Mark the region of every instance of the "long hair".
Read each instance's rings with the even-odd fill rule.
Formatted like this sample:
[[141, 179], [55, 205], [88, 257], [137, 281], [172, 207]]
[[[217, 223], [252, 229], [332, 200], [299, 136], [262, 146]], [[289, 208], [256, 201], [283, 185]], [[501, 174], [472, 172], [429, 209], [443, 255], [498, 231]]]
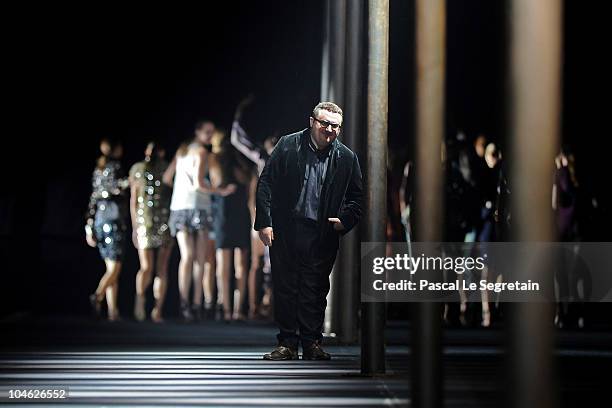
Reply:
[[221, 171], [222, 185], [225, 185], [236, 182], [243, 185], [248, 183], [252, 173], [252, 168], [243, 160], [241, 160], [236, 151], [231, 144], [229, 139], [224, 131], [218, 130], [213, 137], [213, 150], [216, 154], [217, 159]]
[[176, 156], [178, 157], [182, 157], [186, 155], [189, 149], [189, 142], [184, 142], [182, 143], [181, 143], [176, 152]]

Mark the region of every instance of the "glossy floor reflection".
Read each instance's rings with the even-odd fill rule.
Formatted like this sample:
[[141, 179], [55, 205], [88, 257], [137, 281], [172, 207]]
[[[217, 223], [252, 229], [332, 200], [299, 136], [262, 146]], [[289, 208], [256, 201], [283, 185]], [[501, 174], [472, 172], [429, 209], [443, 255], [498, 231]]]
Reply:
[[[1, 322], [0, 394], [5, 396], [10, 389], [28, 387], [65, 388], [69, 391], [67, 399], [50, 401], [20, 401], [19, 406], [37, 405], [72, 406], [179, 406], [334, 407], [410, 406], [410, 349], [407, 345], [411, 328], [403, 324], [390, 323], [387, 332], [387, 375], [373, 378], [360, 376], [360, 347], [338, 345], [334, 338], [325, 338], [326, 348], [335, 358], [325, 362], [302, 361], [276, 362], [264, 361], [261, 356], [273, 346], [275, 329], [271, 324], [205, 322], [187, 325], [174, 322], [159, 325], [129, 321], [110, 323], [80, 318], [36, 318], [27, 317]], [[504, 332], [500, 330], [447, 329], [444, 338], [444, 389], [445, 407], [501, 407], [510, 391], [505, 373]], [[601, 332], [561, 332], [557, 339], [556, 359], [558, 394], [562, 407], [589, 406], [606, 395], [612, 361], [612, 344], [610, 334]], [[0, 403], [16, 403], [3, 398]]]

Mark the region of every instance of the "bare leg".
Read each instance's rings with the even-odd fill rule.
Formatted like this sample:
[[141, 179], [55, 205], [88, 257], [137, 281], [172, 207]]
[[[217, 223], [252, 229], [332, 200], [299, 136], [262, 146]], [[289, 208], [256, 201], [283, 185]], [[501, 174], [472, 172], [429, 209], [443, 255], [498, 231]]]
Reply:
[[113, 285], [109, 286], [106, 290], [106, 295], [108, 310], [108, 321], [117, 321], [119, 318], [119, 311], [117, 306], [118, 292], [118, 284], [116, 281]]
[[262, 241], [255, 235], [251, 235], [251, 264], [248, 277], [249, 309], [249, 319], [252, 319], [256, 317], [258, 305], [258, 289], [257, 285], [258, 281], [258, 273], [261, 263], [261, 257], [264, 251], [264, 247]]
[[190, 234], [184, 231], [179, 231], [177, 234], [177, 239], [181, 256], [181, 259], [179, 263], [178, 282], [181, 305], [181, 312], [185, 320], [189, 321], [192, 317], [189, 308], [189, 295], [194, 258], [195, 247], [195, 238], [193, 234]]
[[[495, 294], [495, 308], [498, 309], [499, 307], [501, 292], [497, 292], [499, 293]], [[498, 284], [503, 282], [503, 277], [501, 274], [497, 276], [496, 281]]]
[[203, 278], [202, 283], [204, 294], [204, 300], [207, 305], [211, 306], [213, 302], [213, 294], [215, 282], [216, 272], [215, 242], [214, 240], [208, 238], [207, 244], [206, 259]]
[[105, 259], [106, 271], [102, 277], [97, 288], [95, 293], [97, 298], [97, 301], [100, 302], [104, 299], [106, 289], [117, 281], [120, 272], [121, 266], [121, 262], [108, 259]]
[[202, 283], [206, 261], [206, 252], [208, 244], [208, 230], [201, 230], [197, 232], [195, 246], [195, 253], [193, 273], [193, 282], [194, 286], [193, 295], [193, 308], [196, 312], [197, 319], [201, 318], [202, 293], [203, 289]]
[[459, 318], [460, 322], [463, 326], [467, 325], [466, 315], [467, 307], [467, 300], [468, 300], [466, 292], [463, 289], [463, 283], [465, 279], [463, 274], [458, 276], [459, 286], [458, 293], [459, 291], [460, 305], [460, 313]]
[[247, 280], [246, 273], [248, 266], [247, 250], [244, 248], [234, 248], [234, 265], [236, 281], [236, 289], [234, 292], [234, 309], [233, 318], [236, 320], [244, 320], [244, 315], [242, 312], [242, 307], [246, 293]]
[[555, 273], [553, 287], [555, 298], [557, 301], [555, 304], [555, 310], [554, 325], [559, 328], [562, 327], [561, 312], [561, 304], [560, 297], [561, 295], [560, 290], [559, 273]]
[[[445, 325], [450, 323], [449, 320], [448, 315], [450, 308], [449, 309], [449, 304], [448, 302], [444, 302], [443, 306], [442, 315], [442, 320]], [[448, 271], [444, 270], [442, 275], [443, 277], [443, 281], [448, 283], [449, 279], [449, 275]], [[391, 245], [388, 242], [387, 245]], [[391, 253], [390, 251], [389, 254]]]
[[157, 256], [156, 275], [153, 285], [153, 290], [155, 301], [155, 306], [151, 313], [151, 319], [155, 322], [162, 322], [163, 307], [166, 295], [168, 276], [168, 262], [172, 251], [173, 243], [171, 242], [159, 248]]
[[197, 306], [201, 306], [202, 302], [203, 288], [201, 283], [203, 279], [204, 271], [205, 264], [200, 261], [202, 260], [197, 260], [197, 255], [195, 261], [194, 261], [192, 277], [193, 289], [193, 299], [192, 304], [195, 309]]
[[111, 275], [107, 281], [107, 285], [105, 291], [108, 310], [108, 320], [115, 321], [119, 318], [119, 314], [117, 306], [118, 290], [118, 277], [120, 273], [121, 269], [121, 261], [105, 260], [107, 267], [107, 274]]
[[224, 318], [227, 321], [231, 320], [232, 316], [231, 299], [230, 293], [231, 283], [231, 274], [230, 276], [232, 252], [231, 249], [217, 249], [217, 259], [218, 267], [221, 271], [222, 275], [222, 283]]
[[216, 249], [215, 253], [216, 275], [217, 299], [217, 307], [220, 309], [224, 309], [223, 305], [224, 305], [224, 285], [222, 265], [223, 265], [222, 258], [222, 249]]
[[151, 282], [151, 278], [153, 270], [154, 253], [154, 249], [139, 249], [138, 252], [140, 264], [140, 268], [136, 276], [136, 293], [139, 295], [144, 295], [147, 289]]
[[[481, 290], [482, 315], [482, 320], [481, 325], [484, 327], [489, 327], [491, 322], [490, 321], [489, 298], [489, 294], [487, 289], [483, 289], [485, 290]], [[485, 265], [482, 271], [481, 276], [481, 280], [487, 280], [488, 274], [488, 266]]]
[[136, 296], [134, 308], [134, 315], [137, 321], [144, 321], [146, 317], [145, 305], [146, 307], [146, 291], [150, 284], [153, 270], [154, 253], [154, 249], [138, 249], [139, 263], [140, 261], [140, 268], [136, 276]]
[[213, 302], [217, 277], [217, 263], [215, 249], [215, 239], [210, 239], [210, 235], [207, 242], [206, 255], [206, 262], [204, 265], [204, 276], [202, 279], [202, 286], [204, 289], [204, 310], [206, 314], [205, 319], [214, 319], [215, 315], [215, 305]]

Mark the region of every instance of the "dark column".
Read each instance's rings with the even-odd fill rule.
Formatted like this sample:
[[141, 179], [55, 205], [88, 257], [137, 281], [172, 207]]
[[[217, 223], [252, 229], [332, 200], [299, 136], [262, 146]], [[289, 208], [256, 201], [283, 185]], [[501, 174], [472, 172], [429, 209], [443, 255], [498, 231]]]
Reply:
[[[562, 0], [512, 0], [510, 4], [508, 27], [510, 43], [510, 104], [508, 117], [510, 121], [511, 153], [512, 216], [515, 241], [552, 241], [554, 236], [551, 202], [552, 169], [559, 144], [561, 93]], [[509, 397], [514, 406], [525, 408], [537, 407], [542, 408], [557, 406], [553, 390], [553, 358], [552, 305], [548, 303], [529, 304], [518, 303], [512, 305], [510, 331], [510, 369], [512, 381], [512, 393]], [[544, 280], [551, 265], [548, 259], [539, 259], [540, 265], [523, 264], [517, 267], [517, 280]]]
[[[386, 238], [385, 234], [386, 220], [386, 180], [388, 111], [388, 67], [389, 45], [389, 0], [369, 0], [368, 5], [368, 65], [367, 108], [367, 146], [366, 219], [366, 240], [370, 242], [384, 242]], [[385, 303], [362, 303], [361, 372], [370, 375], [385, 372], [384, 330], [385, 326]]]
[[[322, 94], [322, 100], [333, 102], [344, 108], [345, 78], [346, 31], [346, 0], [329, 0], [324, 4], [328, 14], [326, 23], [327, 47], [329, 48], [323, 52], [328, 54], [328, 74], [327, 78], [323, 74], [323, 79], [327, 79], [326, 92]], [[339, 314], [340, 303], [338, 291], [339, 279], [338, 265], [336, 263], [330, 277], [331, 283], [330, 291], [328, 295], [328, 306], [326, 310], [325, 324], [324, 328], [326, 333], [335, 335], [338, 330]]]
[[[346, 145], [359, 155], [362, 166], [365, 164], [362, 145], [365, 138], [366, 113], [365, 108], [366, 104], [364, 98], [365, 74], [365, 1], [359, 0], [347, 1], [346, 18], [346, 55], [344, 113], [344, 120], [341, 138]], [[334, 325], [337, 337], [342, 343], [351, 343], [357, 341], [357, 316], [360, 292], [358, 287], [360, 270], [359, 256], [360, 248], [360, 230], [359, 226], [341, 239], [339, 256], [335, 268], [338, 272], [336, 276], [337, 284], [336, 289], [337, 299], [341, 299], [336, 305], [337, 324]]]
[[[416, 42], [416, 121], [417, 153], [416, 157], [417, 205], [420, 214], [416, 218], [417, 241], [442, 241], [443, 201], [443, 173], [441, 161], [441, 152], [444, 130], [445, 48], [445, 37], [446, 15], [445, 0], [417, 0], [415, 4]], [[415, 303], [413, 307], [412, 330], [412, 400], [416, 407], [425, 407], [430, 408], [442, 406], [441, 313], [441, 303]]]
[[324, 14], [324, 37], [322, 51], [322, 66], [321, 101], [330, 101], [335, 103], [342, 107], [344, 102], [344, 95], [346, 34], [346, 0], [326, 0], [322, 11]]
[[322, 59], [321, 74], [321, 89], [320, 96], [322, 102], [328, 100], [330, 81], [330, 67], [331, 69], [330, 60], [330, 27], [331, 23], [330, 16], [330, 10], [331, 0], [325, 0], [321, 12], [324, 20], [323, 25]]

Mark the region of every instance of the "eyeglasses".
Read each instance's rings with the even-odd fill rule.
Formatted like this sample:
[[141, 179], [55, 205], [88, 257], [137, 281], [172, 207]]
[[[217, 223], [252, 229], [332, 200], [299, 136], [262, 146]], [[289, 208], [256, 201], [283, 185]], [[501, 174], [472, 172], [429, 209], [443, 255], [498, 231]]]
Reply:
[[316, 118], [312, 118], [315, 120], [320, 123], [320, 125], [324, 128], [328, 128], [326, 127], [331, 126], [332, 130], [338, 130], [341, 126], [341, 124], [337, 123], [327, 122], [329, 121], [321, 120]]

